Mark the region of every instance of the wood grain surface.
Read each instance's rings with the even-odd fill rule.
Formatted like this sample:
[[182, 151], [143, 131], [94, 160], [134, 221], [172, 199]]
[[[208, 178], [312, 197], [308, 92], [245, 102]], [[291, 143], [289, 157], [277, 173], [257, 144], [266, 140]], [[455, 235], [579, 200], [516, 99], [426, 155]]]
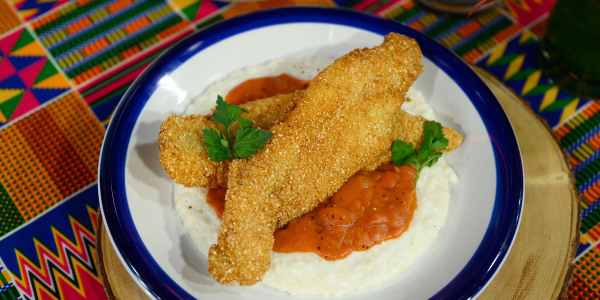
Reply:
[[102, 220], [102, 215], [98, 213], [99, 223], [98, 227], [99, 229], [96, 238], [96, 262], [100, 277], [103, 283], [105, 291], [109, 299], [129, 299], [134, 300], [151, 299], [138, 285], [125, 269], [116, 253], [108, 236], [106, 229]]
[[[579, 195], [575, 186], [572, 172], [565, 153], [559, 146], [556, 138], [546, 123], [535, 114], [526, 103], [493, 76], [478, 68], [474, 67], [498, 98], [508, 115], [518, 140], [523, 159], [525, 178], [525, 192], [523, 212], [518, 232], [510, 252], [504, 263], [492, 281], [479, 296], [479, 299], [552, 299], [563, 298], [571, 279], [574, 258], [579, 240]], [[97, 237], [97, 259], [98, 269], [109, 299], [150, 299], [131, 277], [122, 264], [114, 250], [103, 225], [101, 221]]]
[[492, 75], [476, 67], [477, 71], [500, 101], [510, 120], [517, 137], [522, 156], [525, 176], [525, 192], [522, 219], [512, 248], [507, 258], [492, 282], [488, 285], [479, 298], [486, 299], [547, 299], [563, 298], [566, 293], [572, 274], [573, 263], [579, 241], [580, 214], [579, 195], [574, 183], [573, 174], [565, 152], [559, 145], [556, 137], [544, 121], [533, 112], [527, 103], [518, 97]]

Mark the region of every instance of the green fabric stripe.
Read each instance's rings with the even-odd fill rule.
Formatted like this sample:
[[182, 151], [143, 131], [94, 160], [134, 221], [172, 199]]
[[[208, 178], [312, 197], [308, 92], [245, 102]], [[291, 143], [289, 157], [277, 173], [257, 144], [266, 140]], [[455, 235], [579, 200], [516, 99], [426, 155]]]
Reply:
[[593, 161], [578, 172], [574, 174], [576, 183], [576, 186], [580, 186], [591, 179], [593, 177], [600, 172], [600, 159], [595, 159]]
[[7, 280], [9, 279], [5, 277], [1, 271], [0, 274], [0, 282], [2, 286], [6, 285], [9, 281]]
[[[104, 6], [104, 3], [110, 2], [114, 0], [95, 0], [97, 1], [92, 1], [83, 6], [77, 7], [77, 8], [67, 12], [56, 19], [35, 30], [37, 34], [41, 36], [50, 31], [56, 28], [72, 21], [84, 15], [88, 14], [90, 11], [95, 9], [100, 6]], [[59, 13], [64, 12], [62, 9]]]
[[86, 91], [81, 93], [84, 98], [95, 92], [128, 74], [134, 70], [146, 64], [151, 61], [159, 55], [163, 51], [161, 50], [136, 63], [133, 65], [123, 70], [116, 75], [109, 78], [109, 79], [105, 80]]
[[409, 10], [404, 10], [403, 13], [393, 17], [392, 19], [399, 22], [404, 23], [409, 19], [422, 12], [423, 10], [417, 6], [415, 6]]
[[582, 219], [580, 230], [581, 233], [585, 234], [599, 223], [600, 223], [600, 207], [599, 207], [595, 209]]
[[561, 138], [559, 142], [560, 143], [562, 147], [567, 148], [576, 142], [575, 136], [570, 134], [573, 131], [571, 131]]
[[588, 118], [581, 114], [574, 116], [571, 120], [566, 123], [566, 124], [570, 130], [571, 128], [571, 130], [577, 127], [578, 126], [577, 124], [584, 122]]
[[120, 52], [134, 45], [140, 45], [155, 37], [156, 33], [160, 32], [182, 21], [182, 18], [176, 14], [172, 14], [162, 22], [157, 24], [131, 39], [124, 42], [117, 47], [113, 48], [83, 64], [66, 73], [71, 78], [72, 78], [103, 62], [118, 56]]
[[201, 29], [208, 26], [213, 24], [217, 22], [226, 19], [221, 15], [216, 15], [198, 24], [196, 28], [199, 29]]
[[502, 18], [496, 23], [482, 30], [476, 35], [471, 39], [466, 42], [455, 50], [456, 53], [461, 56], [467, 53], [481, 44], [485, 41], [489, 40], [495, 35], [512, 25], [511, 21], [505, 18]]
[[508, 64], [523, 54], [521, 53], [516, 53], [514, 54], [508, 54], [501, 57], [497, 59], [497, 60], [490, 64], [490, 66], [495, 66], [504, 65]]
[[0, 300], [13, 300], [18, 298], [21, 296], [18, 291], [16, 287], [16, 286], [13, 285], [2, 293], [0, 293]]
[[371, 13], [377, 9], [385, 5], [391, 1], [392, 0], [382, 0], [364, 10], [366, 12]]
[[125, 93], [125, 91], [129, 88], [129, 84], [127, 84], [123, 86], [114, 91], [102, 98], [101, 98], [90, 105], [91, 108], [94, 108], [108, 101], [118, 95], [121, 94]]
[[446, 32], [448, 32], [448, 29], [452, 28], [458, 24], [462, 20], [454, 19], [446, 19], [436, 23], [432, 26], [424, 30], [425, 33], [430, 36], [434, 38], [439, 38], [439, 36]]
[[550, 89], [554, 87], [556, 85], [550, 84], [545, 84], [541, 85], [538, 85], [523, 95], [524, 96], [530, 96], [535, 95], [542, 94], [546, 92]]
[[25, 221], [15, 204], [13, 202], [4, 186], [0, 182], [0, 237], [16, 228], [20, 225], [25, 223]]
[[115, 28], [124, 26], [124, 24], [130, 21], [148, 13], [148, 12], [157, 8], [154, 7], [160, 4], [166, 5], [160, 0], [150, 0], [142, 6], [140, 5], [110, 20], [110, 22], [105, 22], [95, 26], [88, 32], [86, 32], [84, 38], [71, 39], [54, 47], [51, 44], [48, 49], [53, 56], [58, 57], [63, 53], [67, 53], [72, 49], [78, 48], [85, 44], [86, 44], [103, 36], [106, 36], [107, 32], [112, 32]]
[[572, 152], [572, 156], [573, 156], [576, 158], [581, 158], [581, 160], [577, 159], [580, 161], [582, 161], [584, 160], [588, 157], [594, 153], [594, 149], [589, 146], [590, 145], [585, 144], [581, 147], [577, 149], [576, 149]]
[[589, 181], [596, 173], [598, 170], [598, 163], [593, 162], [589, 165], [588, 165], [583, 169], [575, 174], [576, 181], [576, 185], [578, 186], [582, 186], [585, 182]]
[[600, 124], [600, 114], [594, 114], [588, 119], [581, 123], [576, 127], [574, 128], [562, 138], [561, 137], [560, 143], [563, 148], [568, 148], [577, 142], [581, 138], [589, 132], [593, 130], [596, 124]]
[[562, 100], [557, 100], [553, 102], [549, 105], [540, 111], [542, 112], [551, 111], [561, 110], [563, 109], [569, 104], [577, 98], [574, 97], [570, 97], [572, 98], [560, 99]]
[[529, 76], [537, 71], [536, 69], [525, 69], [519, 71], [507, 79], [507, 81], [516, 80], [523, 80], [527, 78]]

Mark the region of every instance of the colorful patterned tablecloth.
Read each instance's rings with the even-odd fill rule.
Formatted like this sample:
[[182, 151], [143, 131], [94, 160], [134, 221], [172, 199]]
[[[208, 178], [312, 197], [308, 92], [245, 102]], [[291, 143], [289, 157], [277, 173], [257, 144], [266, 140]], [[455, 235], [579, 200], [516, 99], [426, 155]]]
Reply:
[[0, 0], [0, 299], [106, 299], [94, 261], [98, 224], [97, 165], [102, 139], [114, 108], [127, 88], [152, 60], [174, 42], [215, 22], [253, 11], [274, 6], [311, 5], [339, 6], [366, 12], [405, 24], [436, 39], [467, 61], [488, 70], [529, 103], [535, 112], [545, 119], [560, 139], [560, 144], [568, 152], [581, 198], [581, 238], [575, 264], [574, 276], [566, 298], [600, 298], [600, 291], [600, 150], [600, 103], [575, 97], [553, 85], [539, 69], [536, 59], [540, 35], [554, 0], [503, 0], [498, 6], [468, 18], [454, 18], [433, 13], [409, 0], [272, 0], [234, 4], [207, 0]]

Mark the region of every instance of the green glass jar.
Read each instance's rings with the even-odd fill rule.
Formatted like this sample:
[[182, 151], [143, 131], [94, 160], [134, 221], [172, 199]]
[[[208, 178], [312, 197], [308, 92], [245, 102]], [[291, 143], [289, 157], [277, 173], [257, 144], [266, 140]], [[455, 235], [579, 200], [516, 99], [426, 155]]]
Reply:
[[600, 0], [557, 0], [550, 15], [541, 43], [541, 65], [544, 72], [553, 82], [563, 89], [579, 97], [600, 99]]

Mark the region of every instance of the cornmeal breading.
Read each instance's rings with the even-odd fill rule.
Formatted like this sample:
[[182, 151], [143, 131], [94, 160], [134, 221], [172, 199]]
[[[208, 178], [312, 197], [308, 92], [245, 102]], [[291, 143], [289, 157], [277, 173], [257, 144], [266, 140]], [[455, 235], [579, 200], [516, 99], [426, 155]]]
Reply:
[[188, 187], [196, 187], [201, 186], [210, 188], [220, 186], [222, 182], [226, 182], [226, 178], [228, 171], [228, 164], [223, 162], [217, 163], [208, 158], [208, 149], [204, 144], [202, 129], [217, 128], [217, 124], [210, 121], [205, 117], [197, 115], [192, 115], [183, 117], [171, 115], [162, 123], [159, 135], [159, 159], [165, 171], [170, 178], [176, 182]]
[[[262, 99], [254, 100], [240, 106], [249, 112], [241, 112], [241, 116], [248, 119], [253, 122], [253, 127], [268, 130], [274, 125], [287, 117], [289, 113], [296, 105], [298, 99], [302, 93], [302, 90], [298, 90], [288, 94], [282, 94]], [[237, 122], [232, 125], [231, 133], [236, 132], [240, 125]]]
[[[163, 122], [159, 135], [159, 155], [160, 161], [168, 176], [174, 181], [187, 187], [197, 187], [214, 188], [227, 186], [228, 160], [217, 163], [208, 157], [208, 149], [205, 145], [202, 130], [213, 128], [224, 131], [223, 125], [211, 122], [209, 117], [197, 115], [181, 116], [171, 115]], [[241, 112], [241, 116], [254, 122], [253, 127], [264, 129], [270, 129], [273, 125], [286, 117], [291, 109], [295, 106], [297, 97], [300, 95], [301, 91], [289, 93], [250, 102], [242, 105], [249, 113]], [[236, 121], [232, 126], [232, 133], [236, 133], [239, 126]]]
[[[169, 177], [178, 183], [188, 187], [203, 187], [207, 188], [226, 187], [229, 161], [224, 161], [215, 164], [208, 156], [208, 150], [204, 144], [202, 129], [216, 127], [223, 129], [222, 125], [210, 122], [207, 117], [197, 116], [170, 116], [163, 124], [159, 137], [159, 141], [161, 156], [161, 162]], [[252, 121], [255, 128], [270, 130], [273, 125], [283, 120], [294, 107], [301, 91], [257, 100], [241, 105], [248, 113], [242, 112], [242, 116]], [[423, 126], [426, 119], [420, 116], [414, 116], [402, 110], [397, 110], [393, 116], [392, 139], [405, 141], [418, 147], [423, 137]], [[445, 126], [443, 132], [449, 143], [445, 151], [452, 151], [462, 143], [462, 136], [453, 129]], [[391, 149], [375, 162], [364, 169], [369, 170], [374, 170], [380, 165], [391, 161]], [[235, 122], [233, 126], [239, 126]], [[236, 132], [235, 128], [232, 132]]]
[[422, 71], [421, 52], [415, 40], [392, 32], [386, 36], [382, 45], [368, 49], [357, 49], [338, 59], [330, 66], [317, 75], [300, 97], [295, 108], [284, 121], [272, 127], [273, 136], [262, 151], [248, 158], [230, 162], [225, 208], [217, 245], [211, 246], [209, 253], [209, 272], [219, 283], [249, 285], [257, 283], [270, 266], [270, 255], [273, 244], [273, 232], [279, 227], [308, 211], [330, 196], [354, 173], [376, 161], [390, 149], [392, 142], [393, 115], [400, 107], [405, 98], [405, 93]]
[[[427, 120], [426, 118], [419, 116], [414, 116], [402, 110], [394, 111], [392, 127], [392, 140], [400, 140], [409, 144], [411, 143], [418, 149], [423, 139], [424, 131], [424, 124]], [[462, 142], [462, 135], [461, 135], [453, 129], [449, 127], [443, 127], [442, 130], [444, 137], [448, 139], [448, 145], [443, 152], [448, 152], [457, 148]], [[379, 158], [379, 159], [363, 169], [370, 171], [374, 170], [381, 165], [392, 161], [392, 153], [391, 148]]]

